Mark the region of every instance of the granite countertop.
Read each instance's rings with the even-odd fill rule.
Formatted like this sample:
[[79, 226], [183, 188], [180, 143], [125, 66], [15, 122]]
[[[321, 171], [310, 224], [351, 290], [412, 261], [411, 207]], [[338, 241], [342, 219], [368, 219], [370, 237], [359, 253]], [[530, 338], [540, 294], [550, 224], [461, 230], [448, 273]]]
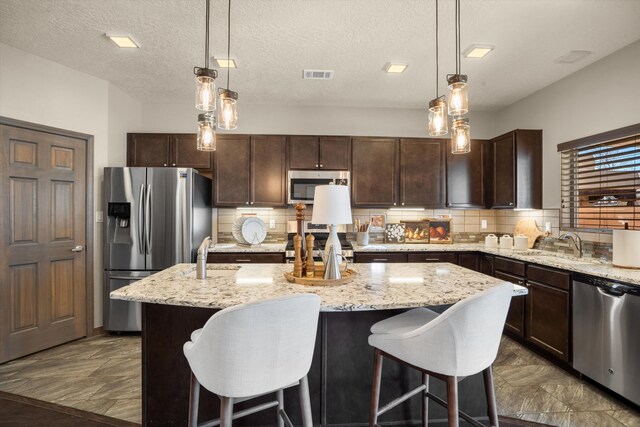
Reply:
[[258, 245], [247, 246], [234, 243], [220, 243], [214, 244], [209, 247], [209, 253], [281, 253], [285, 252], [286, 241], [285, 243], [265, 243]]
[[[305, 286], [288, 282], [284, 277], [284, 273], [292, 270], [292, 266], [285, 264], [208, 264], [208, 279], [195, 279], [195, 264], [179, 264], [112, 292], [110, 298], [150, 303], [211, 308], [224, 308], [244, 303], [297, 293], [316, 293], [322, 298], [321, 311], [357, 311], [407, 308], [451, 304], [484, 290], [505, 282], [501, 280], [448, 263], [375, 264], [357, 264], [350, 267], [358, 273], [353, 280], [346, 284], [334, 286]], [[514, 295], [525, 295], [528, 291], [523, 287], [514, 285]]]
[[532, 249], [524, 251], [518, 251], [511, 249], [487, 249], [482, 243], [469, 244], [465, 243], [461, 244], [382, 244], [362, 246], [354, 245], [354, 253], [367, 252], [430, 252], [454, 252], [475, 251], [556, 268], [603, 278], [616, 280], [640, 286], [640, 270], [616, 267], [610, 262], [604, 262], [589, 258], [578, 258], [555, 252]]

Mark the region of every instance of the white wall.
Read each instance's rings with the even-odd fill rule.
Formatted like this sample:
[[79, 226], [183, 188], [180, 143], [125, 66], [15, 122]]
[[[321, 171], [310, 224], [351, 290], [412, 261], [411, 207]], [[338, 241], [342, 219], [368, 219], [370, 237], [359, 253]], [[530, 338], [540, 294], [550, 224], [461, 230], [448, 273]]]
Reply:
[[[389, 136], [418, 137], [426, 137], [427, 114], [425, 109], [356, 108], [266, 105], [251, 105], [243, 104], [240, 97], [238, 104], [238, 128], [234, 133], [332, 135]], [[197, 132], [197, 111], [192, 104], [143, 104], [142, 113], [141, 132]], [[478, 112], [470, 115], [472, 137], [480, 139], [495, 137], [493, 113]]]
[[[108, 82], [74, 70], [56, 63], [0, 43], [0, 115], [11, 118], [92, 135], [94, 136], [94, 211], [88, 220], [94, 221], [95, 210], [101, 210], [102, 198], [102, 170], [107, 165], [124, 165], [124, 145], [123, 132], [137, 130], [140, 119], [140, 104]], [[94, 223], [94, 326], [102, 326], [102, 235], [101, 224]]]
[[[561, 203], [560, 174], [560, 156], [557, 150], [557, 144], [579, 138], [630, 125], [640, 122], [640, 45], [640, 41], [626, 47], [502, 110], [497, 113], [495, 119], [497, 134], [517, 128], [543, 129], [544, 146], [543, 151], [543, 207], [548, 208], [559, 208]], [[563, 66], [558, 63], [552, 66]]]

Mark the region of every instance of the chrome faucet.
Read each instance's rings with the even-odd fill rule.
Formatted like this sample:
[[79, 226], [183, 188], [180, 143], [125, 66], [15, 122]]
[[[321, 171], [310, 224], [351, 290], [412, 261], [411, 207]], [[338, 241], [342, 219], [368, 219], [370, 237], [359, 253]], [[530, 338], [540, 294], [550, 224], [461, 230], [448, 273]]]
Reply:
[[558, 238], [560, 240], [571, 240], [575, 247], [578, 252], [578, 258], [581, 258], [583, 254], [582, 240], [581, 239], [576, 233], [572, 232], [566, 232], [561, 234]]
[[197, 252], [196, 279], [206, 279], [207, 272], [207, 268], [206, 263], [208, 253], [208, 249], [211, 242], [211, 238], [209, 236], [204, 239], [199, 248]]

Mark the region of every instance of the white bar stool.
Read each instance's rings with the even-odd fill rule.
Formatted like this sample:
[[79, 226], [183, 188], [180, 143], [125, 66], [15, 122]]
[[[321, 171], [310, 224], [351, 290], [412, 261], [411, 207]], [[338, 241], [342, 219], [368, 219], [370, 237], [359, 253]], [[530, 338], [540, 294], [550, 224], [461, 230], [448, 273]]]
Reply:
[[[191, 340], [184, 344], [183, 350], [191, 369], [191, 386], [189, 408], [189, 426], [214, 426], [231, 427], [231, 420], [273, 407], [278, 406], [277, 426], [292, 425], [284, 410], [283, 389], [300, 384], [300, 399], [303, 415], [303, 427], [312, 427], [312, 418], [307, 376], [312, 360], [315, 343], [321, 298], [312, 294], [300, 294], [236, 306], [219, 311], [208, 320], [202, 329], [198, 329], [191, 334]], [[201, 424], [197, 422], [200, 384], [221, 399], [220, 418]], [[248, 408], [233, 415], [233, 404], [275, 392], [277, 400]]]
[[[426, 427], [428, 423], [428, 398], [448, 408], [448, 427], [458, 427], [459, 415], [474, 426], [484, 426], [465, 413], [458, 410], [458, 380], [483, 371], [489, 418], [491, 426], [498, 426], [498, 421], [491, 366], [496, 357], [513, 290], [513, 284], [504, 284], [489, 289], [457, 303], [441, 314], [425, 308], [414, 309], [373, 324], [368, 341], [374, 349], [374, 369], [369, 427], [375, 426], [379, 416], [413, 396], [422, 393], [423, 403], [422, 425]], [[398, 361], [422, 372], [423, 384], [379, 409], [379, 399], [383, 356]], [[447, 382], [447, 402], [429, 392], [429, 375]]]

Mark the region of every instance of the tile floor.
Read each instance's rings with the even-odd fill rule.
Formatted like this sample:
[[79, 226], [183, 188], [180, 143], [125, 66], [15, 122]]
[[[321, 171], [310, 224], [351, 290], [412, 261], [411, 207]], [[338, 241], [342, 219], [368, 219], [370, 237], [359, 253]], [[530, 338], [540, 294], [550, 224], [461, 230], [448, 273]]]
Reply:
[[[135, 336], [105, 336], [82, 340], [38, 353], [0, 366], [0, 390], [134, 422], [141, 423], [140, 337]], [[597, 388], [566, 373], [508, 338], [503, 338], [499, 354], [494, 366], [495, 384], [499, 414], [531, 421], [564, 427], [640, 427], [640, 413], [605, 394]]]

